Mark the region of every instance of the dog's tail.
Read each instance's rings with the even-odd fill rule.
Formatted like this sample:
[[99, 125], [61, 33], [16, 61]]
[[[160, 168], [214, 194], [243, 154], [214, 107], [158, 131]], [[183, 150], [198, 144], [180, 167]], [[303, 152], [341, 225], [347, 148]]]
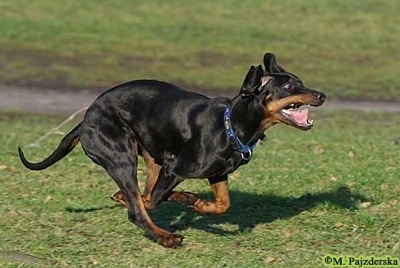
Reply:
[[22, 150], [19, 146], [18, 151], [20, 159], [24, 166], [32, 170], [42, 170], [52, 165], [67, 155], [79, 142], [79, 135], [81, 128], [81, 122], [70, 132], [64, 137], [55, 151], [43, 161], [36, 163], [31, 163], [26, 159]]

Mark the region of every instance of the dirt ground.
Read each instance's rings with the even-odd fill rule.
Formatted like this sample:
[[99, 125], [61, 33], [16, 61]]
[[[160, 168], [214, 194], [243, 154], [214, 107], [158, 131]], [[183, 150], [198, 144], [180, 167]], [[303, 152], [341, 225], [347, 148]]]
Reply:
[[[71, 114], [86, 106], [90, 105], [100, 93], [107, 88], [92, 89], [90, 90], [46, 89], [28, 88], [22, 87], [0, 86], [0, 113], [8, 111], [19, 112], [25, 112], [42, 114], [67, 115]], [[326, 103], [317, 109], [346, 109], [364, 111], [380, 111], [400, 113], [400, 103], [384, 102], [371, 102], [365, 101], [357, 102], [329, 101], [329, 95]], [[197, 87], [193, 90], [204, 94], [211, 97], [222, 96], [232, 97], [235, 93], [231, 91], [211, 91], [203, 90]], [[190, 90], [191, 87], [186, 88]]]

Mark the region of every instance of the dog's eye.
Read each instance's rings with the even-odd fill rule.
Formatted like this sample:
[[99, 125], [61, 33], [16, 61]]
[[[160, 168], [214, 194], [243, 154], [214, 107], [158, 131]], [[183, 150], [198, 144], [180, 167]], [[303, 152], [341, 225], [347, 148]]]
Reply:
[[291, 84], [287, 83], [283, 85], [283, 89], [287, 91], [289, 91], [293, 89], [295, 87]]

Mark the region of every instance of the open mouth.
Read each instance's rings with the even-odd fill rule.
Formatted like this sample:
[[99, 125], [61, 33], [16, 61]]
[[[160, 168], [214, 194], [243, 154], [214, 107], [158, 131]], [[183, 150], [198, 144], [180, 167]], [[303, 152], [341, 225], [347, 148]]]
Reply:
[[[308, 108], [300, 109], [303, 105], [302, 103], [294, 103], [287, 106], [280, 110], [280, 114], [284, 116], [284, 118], [288, 120], [290, 124], [301, 129], [305, 130], [310, 129], [313, 125], [313, 120], [309, 118], [309, 112]], [[306, 105], [309, 106], [311, 105]]]

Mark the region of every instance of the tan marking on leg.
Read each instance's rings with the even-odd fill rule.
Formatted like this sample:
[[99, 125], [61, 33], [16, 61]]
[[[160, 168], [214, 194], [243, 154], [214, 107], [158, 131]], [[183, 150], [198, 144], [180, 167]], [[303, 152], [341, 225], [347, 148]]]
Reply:
[[[143, 156], [146, 166], [146, 183], [144, 193], [142, 197], [142, 198], [147, 209], [152, 209], [147, 205], [150, 203], [152, 190], [157, 180], [159, 173], [161, 169], [161, 166], [155, 163], [154, 159], [149, 155], [147, 151], [143, 151]], [[119, 191], [110, 196], [110, 197], [113, 201], [118, 202], [125, 206], [126, 206], [126, 198], [121, 191]]]
[[226, 212], [230, 206], [230, 201], [228, 187], [228, 180], [223, 180], [210, 185], [215, 198], [214, 202], [207, 201], [205, 200], [199, 199], [190, 207], [200, 213], [218, 214], [222, 214]]
[[151, 157], [147, 151], [143, 151], [143, 157], [146, 164], [146, 173], [147, 171], [146, 180], [146, 184], [143, 196], [143, 200], [146, 207], [148, 207], [148, 204], [150, 204], [151, 197], [151, 193], [158, 178], [161, 168], [161, 166], [155, 163], [154, 158]]
[[172, 194], [168, 197], [168, 201], [171, 201], [179, 203], [185, 205], [192, 206], [199, 198], [195, 195], [193, 193], [187, 192], [172, 192]]
[[79, 142], [79, 137], [78, 137], [76, 138], [75, 138], [71, 144], [70, 149], [71, 151]]
[[126, 206], [126, 199], [125, 197], [120, 190], [110, 196], [111, 200], [116, 201], [114, 202], [118, 202], [125, 206]]
[[[165, 247], [177, 247], [182, 244], [183, 236], [171, 233], [155, 225], [151, 218], [149, 216], [146, 208], [142, 198], [138, 199], [139, 204], [139, 208], [144, 219], [147, 223], [150, 228], [150, 232], [149, 235], [151, 235], [156, 241], [158, 243]], [[137, 189], [136, 196], [141, 196], [140, 193], [139, 189]], [[128, 206], [128, 211], [130, 211], [129, 204], [129, 202], [127, 202]]]

